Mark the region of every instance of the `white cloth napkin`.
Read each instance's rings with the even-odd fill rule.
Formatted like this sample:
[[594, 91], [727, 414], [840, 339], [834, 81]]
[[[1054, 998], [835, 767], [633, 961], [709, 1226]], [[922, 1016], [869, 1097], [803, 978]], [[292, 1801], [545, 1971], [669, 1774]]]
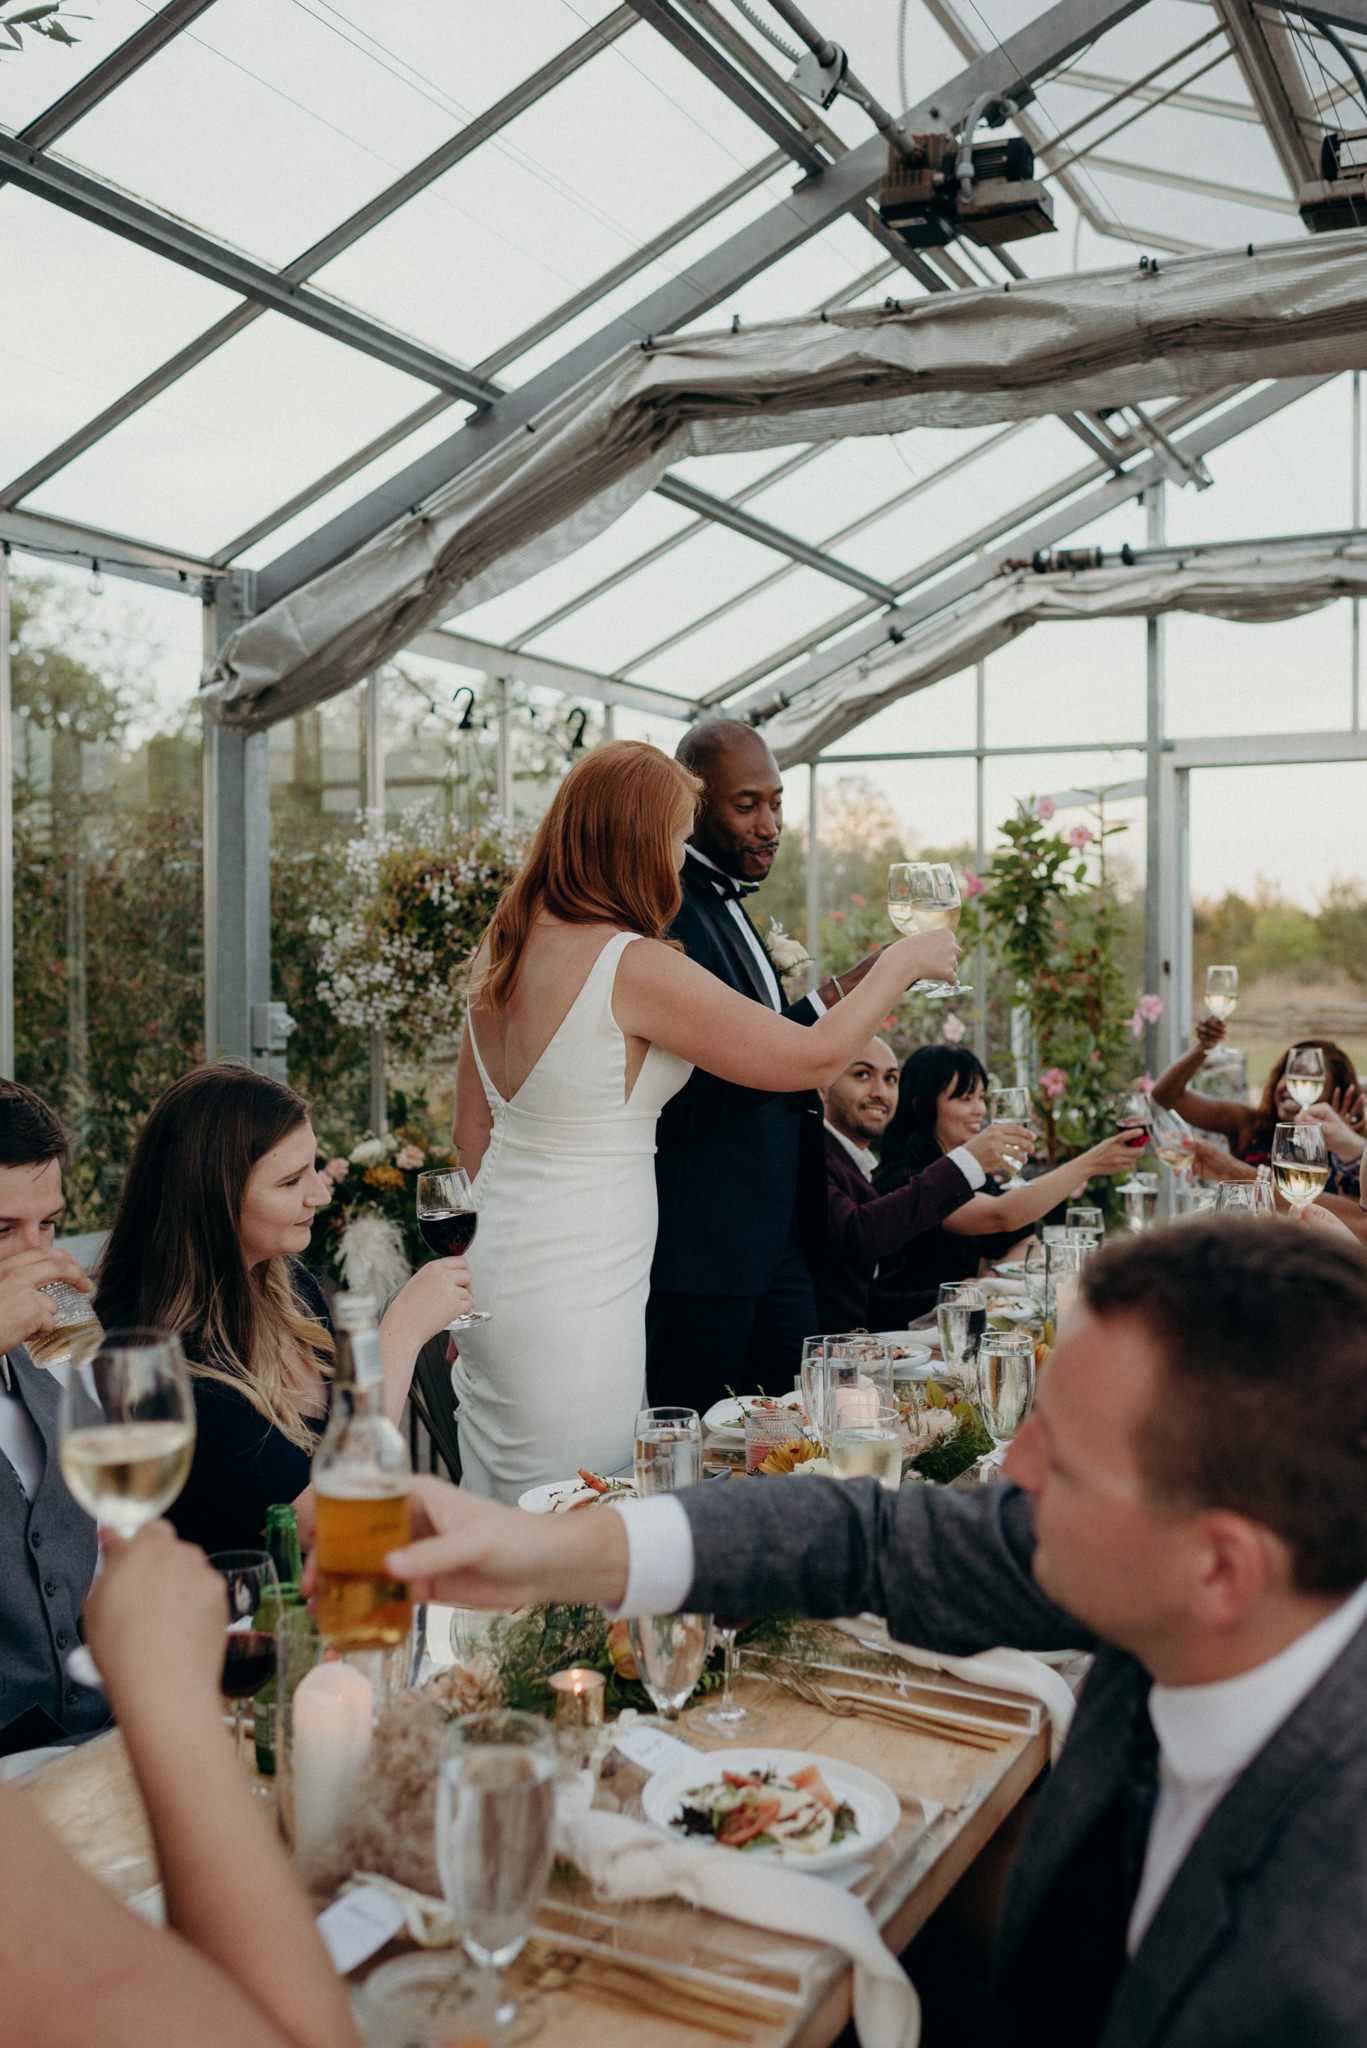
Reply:
[[865, 1905], [819, 1878], [783, 1866], [668, 1837], [653, 1827], [598, 1809], [559, 1817], [560, 1846], [606, 1899], [652, 1898], [670, 1895], [734, 1919], [841, 1948], [853, 1959], [853, 2015], [862, 2048], [916, 2048], [920, 2038], [920, 2004], [913, 1986], [884, 1943]]
[[1068, 1732], [1075, 1707], [1075, 1697], [1065, 1679], [1043, 1659], [1017, 1648], [999, 1647], [965, 1657], [950, 1656], [923, 1647], [907, 1645], [893, 1639], [881, 1618], [870, 1614], [837, 1622], [836, 1626], [873, 1647], [886, 1646], [887, 1651], [907, 1662], [986, 1686], [1020, 1693], [1040, 1701], [1049, 1717], [1051, 1737], [1051, 1760], [1056, 1762]]

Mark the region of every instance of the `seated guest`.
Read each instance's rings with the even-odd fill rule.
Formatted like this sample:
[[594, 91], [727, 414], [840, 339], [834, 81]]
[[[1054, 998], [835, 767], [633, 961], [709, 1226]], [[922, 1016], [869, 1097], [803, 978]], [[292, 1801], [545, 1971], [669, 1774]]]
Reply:
[[[1027, 1228], [1061, 1203], [1083, 1191], [1090, 1176], [1129, 1173], [1135, 1155], [1122, 1139], [1113, 1136], [1019, 1188], [1002, 1190], [991, 1181], [934, 1229], [909, 1241], [900, 1255], [882, 1262], [871, 1308], [881, 1327], [898, 1327], [934, 1307], [940, 1283], [977, 1277], [981, 1264], [1012, 1256]], [[955, 1148], [971, 1143], [984, 1127], [987, 1073], [967, 1047], [923, 1046], [911, 1055], [902, 1070], [896, 1110], [889, 1122], [875, 1185], [881, 1195], [899, 1189]]]
[[79, 1613], [99, 1557], [94, 1523], [68, 1492], [58, 1464], [56, 1432], [61, 1380], [33, 1363], [23, 1345], [54, 1327], [57, 1309], [40, 1288], [57, 1281], [87, 1293], [91, 1285], [72, 1257], [54, 1248], [54, 1231], [63, 1208], [62, 1168], [69, 1140], [60, 1119], [29, 1089], [0, 1078], [0, 1477], [0, 1756], [87, 1734], [107, 1723], [109, 1709], [101, 1693], [66, 1678], [64, 1660], [79, 1641]]
[[1070, 1733], [1012, 1862], [998, 1930], [992, 2039], [1014, 2044], [1263, 2048], [1367, 2042], [1367, 1963], [1360, 1938], [1367, 1888], [1367, 1340], [1367, 1264], [1336, 1232], [1276, 1221], [1212, 1216], [1125, 1240], [1095, 1256], [1081, 1278], [1082, 1309], [1065, 1326], [1029, 1418], [1006, 1456], [1007, 1484], [974, 1490], [776, 1479], [695, 1488], [552, 1524], [418, 1481], [419, 1515], [435, 1533], [386, 1560], [419, 1597], [507, 1608], [540, 1600], [599, 1601], [611, 1612], [882, 1613], [895, 1638], [962, 1655], [997, 1645], [1096, 1649]]
[[[317, 1147], [306, 1102], [284, 1084], [244, 1066], [225, 1063], [199, 1067], [171, 1086], [154, 1107], [139, 1137], [97, 1278], [95, 1309], [105, 1327], [157, 1327], [179, 1332], [194, 1376], [197, 1434], [193, 1470], [168, 1515], [179, 1532], [209, 1552], [261, 1546], [268, 1505], [299, 1500], [309, 1483], [311, 1459], [326, 1422], [332, 1337], [323, 1289], [299, 1260], [309, 1241], [315, 1211], [329, 1200], [330, 1186], [316, 1167]], [[422, 1266], [390, 1304], [379, 1327], [386, 1411], [399, 1419], [420, 1345], [472, 1303], [464, 1259], [445, 1259]], [[307, 1535], [310, 1500], [303, 1504], [301, 1525]]]
[[890, 1193], [878, 1194], [873, 1183], [876, 1160], [870, 1146], [884, 1135], [897, 1106], [899, 1075], [896, 1057], [883, 1041], [875, 1039], [821, 1095], [824, 1111], [828, 1225], [824, 1240], [810, 1258], [821, 1330], [830, 1333], [869, 1326], [870, 1290], [880, 1269], [879, 1261], [899, 1256], [911, 1238], [934, 1230], [980, 1188], [1008, 1155], [1028, 1149], [1029, 1135], [1019, 1124], [991, 1126], [932, 1161]]
[[1196, 1044], [1161, 1075], [1151, 1090], [1154, 1103], [1174, 1111], [1197, 1130], [1220, 1134], [1229, 1148], [1203, 1143], [1197, 1148], [1196, 1171], [1203, 1176], [1223, 1180], [1253, 1180], [1260, 1165], [1269, 1163], [1276, 1123], [1296, 1121], [1302, 1109], [1285, 1084], [1285, 1070], [1292, 1052], [1305, 1047], [1319, 1048], [1324, 1060], [1325, 1088], [1323, 1101], [1312, 1106], [1332, 1113], [1325, 1130], [1331, 1171], [1321, 1198], [1334, 1212], [1349, 1218], [1359, 1196], [1364, 1102], [1353, 1062], [1341, 1047], [1326, 1038], [1306, 1038], [1285, 1049], [1271, 1069], [1258, 1105], [1197, 1094], [1189, 1085], [1211, 1052], [1228, 1034], [1225, 1019], [1205, 1018], [1196, 1025]]
[[0, 1786], [0, 1981], [4, 1985], [0, 2038], [24, 2048], [188, 2048], [358, 2048], [345, 1990], [316, 1931], [313, 1905], [294, 1876], [273, 1826], [246, 1786], [224, 1726], [218, 1685], [227, 1612], [223, 1581], [161, 1522], [128, 1543], [110, 1539], [103, 1572], [87, 1606], [88, 1635], [121, 1729], [156, 1844], [168, 1928], [153, 1927], [123, 1904], [58, 1842], [25, 1789]]

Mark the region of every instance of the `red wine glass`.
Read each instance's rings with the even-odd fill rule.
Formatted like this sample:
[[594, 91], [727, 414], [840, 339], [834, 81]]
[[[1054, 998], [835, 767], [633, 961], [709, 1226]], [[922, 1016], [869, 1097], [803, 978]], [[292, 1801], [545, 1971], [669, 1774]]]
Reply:
[[[463, 1255], [474, 1240], [478, 1223], [478, 1210], [468, 1176], [459, 1168], [421, 1173], [418, 1178], [416, 1203], [419, 1231], [437, 1258], [449, 1258]], [[453, 1332], [467, 1330], [491, 1320], [490, 1312], [473, 1310], [452, 1320], [446, 1327]]]
[[236, 1748], [242, 1754], [245, 1704], [275, 1675], [275, 1628], [280, 1610], [280, 1589], [273, 1560], [267, 1552], [243, 1550], [212, 1554], [208, 1561], [226, 1582], [228, 1615], [220, 1689], [230, 1708]]

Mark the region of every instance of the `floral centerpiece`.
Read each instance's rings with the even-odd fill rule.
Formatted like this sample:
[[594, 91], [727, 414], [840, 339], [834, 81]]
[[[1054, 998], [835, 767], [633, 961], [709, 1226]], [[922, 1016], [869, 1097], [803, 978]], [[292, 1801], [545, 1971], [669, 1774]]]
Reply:
[[319, 1210], [306, 1260], [314, 1269], [341, 1284], [384, 1297], [408, 1278], [414, 1268], [431, 1256], [419, 1231], [416, 1206], [417, 1174], [456, 1166], [457, 1158], [449, 1146], [432, 1140], [416, 1125], [408, 1124], [379, 1136], [368, 1133], [346, 1151], [321, 1159], [320, 1169], [334, 1192], [330, 1205]]

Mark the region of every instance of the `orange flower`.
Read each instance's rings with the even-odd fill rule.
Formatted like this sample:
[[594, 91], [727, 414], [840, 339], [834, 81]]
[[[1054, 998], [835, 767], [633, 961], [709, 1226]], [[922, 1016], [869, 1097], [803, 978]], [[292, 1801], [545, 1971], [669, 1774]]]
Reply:
[[368, 1185], [384, 1190], [402, 1188], [404, 1184], [404, 1175], [394, 1167], [386, 1164], [382, 1164], [369, 1168], [362, 1177]]

